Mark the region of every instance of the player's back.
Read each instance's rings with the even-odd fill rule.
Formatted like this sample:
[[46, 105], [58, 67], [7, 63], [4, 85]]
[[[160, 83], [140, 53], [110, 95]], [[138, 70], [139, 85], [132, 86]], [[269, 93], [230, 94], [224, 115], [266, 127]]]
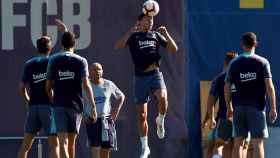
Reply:
[[87, 63], [86, 59], [76, 54], [69, 52], [61, 52], [63, 53], [58, 53], [52, 57], [51, 58], [48, 72], [50, 76], [50, 79], [54, 81], [54, 102], [56, 106], [61, 106], [73, 108], [77, 110], [81, 111], [83, 106], [82, 97], [82, 78], [89, 75], [88, 74], [87, 67]]
[[238, 105], [244, 104], [242, 105], [256, 106], [260, 107], [262, 109], [264, 108], [265, 100], [265, 91], [266, 93], [264, 80], [267, 75], [266, 72], [266, 66], [269, 62], [264, 58], [254, 54], [254, 55], [247, 56], [243, 55], [237, 58], [231, 65], [232, 80], [234, 85], [233, 92], [233, 102], [234, 102]]
[[43, 56], [37, 56], [39, 57], [34, 57], [26, 62], [25, 65], [23, 75], [23, 79], [22, 77], [23, 82], [27, 83], [29, 87], [29, 93], [30, 99], [29, 106], [36, 105], [50, 104], [46, 91], [45, 92], [46, 78], [47, 67], [49, 59], [50, 58]]

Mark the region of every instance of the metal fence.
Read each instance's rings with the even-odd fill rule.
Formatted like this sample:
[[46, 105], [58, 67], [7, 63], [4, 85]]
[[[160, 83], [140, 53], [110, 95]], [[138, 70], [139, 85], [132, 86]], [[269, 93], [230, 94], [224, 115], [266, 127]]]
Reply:
[[[35, 144], [35, 142], [34, 140], [33, 146], [36, 145], [38, 146], [37, 147], [37, 158], [43, 158], [43, 141], [48, 139], [48, 137], [43, 136], [39, 136], [34, 138], [35, 140], [39, 140], [37, 142], [37, 144]], [[22, 143], [22, 141], [24, 138], [25, 137], [17, 136], [15, 137], [0, 137], [0, 142], [5, 141], [16, 141], [20, 140]], [[4, 149], [6, 148], [1, 148]], [[7, 152], [9, 152], [8, 150]]]

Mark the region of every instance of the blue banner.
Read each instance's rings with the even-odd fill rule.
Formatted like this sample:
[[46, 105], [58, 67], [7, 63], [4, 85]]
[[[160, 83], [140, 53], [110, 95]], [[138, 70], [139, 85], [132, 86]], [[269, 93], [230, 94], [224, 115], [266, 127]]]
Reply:
[[[194, 158], [202, 157], [201, 150], [201, 141], [200, 120], [201, 116], [200, 111], [199, 88], [199, 82], [202, 80], [212, 80], [218, 73], [222, 71], [224, 57], [226, 52], [233, 50], [241, 53], [241, 35], [245, 32], [256, 32], [259, 42], [259, 43], [256, 53], [267, 58], [270, 62], [277, 96], [279, 96], [280, 73], [276, 70], [279, 65], [278, 60], [280, 56], [278, 40], [280, 36], [280, 26], [279, 15], [280, 1], [264, 0], [263, 8], [257, 8], [257, 4], [245, 4], [245, 0], [215, 1], [193, 0], [185, 0], [186, 10], [186, 14], [185, 18], [186, 24], [185, 38], [187, 69], [187, 92], [186, 107], [189, 143], [188, 148], [188, 156]], [[252, 0], [256, 3], [261, 3], [257, 0]], [[247, 5], [247, 9], [243, 7]], [[278, 121], [276, 125], [280, 125]], [[251, 8], [255, 6], [256, 8]]]

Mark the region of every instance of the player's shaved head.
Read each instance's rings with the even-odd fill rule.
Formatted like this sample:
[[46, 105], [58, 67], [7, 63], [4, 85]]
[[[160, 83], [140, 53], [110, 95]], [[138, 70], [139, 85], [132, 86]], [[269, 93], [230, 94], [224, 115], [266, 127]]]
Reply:
[[91, 66], [93, 68], [97, 68], [98, 67], [102, 69], [102, 65], [100, 63], [96, 62], [92, 63]]
[[103, 74], [103, 69], [101, 64], [97, 62], [95, 62], [91, 64], [90, 67], [90, 78], [94, 79], [92, 80], [97, 80], [101, 78], [102, 78]]

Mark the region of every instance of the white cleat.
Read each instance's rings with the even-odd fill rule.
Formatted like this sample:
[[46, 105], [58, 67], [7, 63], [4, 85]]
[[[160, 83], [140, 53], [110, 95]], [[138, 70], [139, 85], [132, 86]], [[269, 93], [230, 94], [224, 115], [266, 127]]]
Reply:
[[161, 122], [157, 116], [156, 120], [157, 128], [157, 134], [159, 139], [163, 139], [165, 137], [165, 133], [164, 122]]
[[150, 154], [150, 150], [148, 146], [143, 148], [142, 149], [141, 153], [140, 158], [148, 158], [148, 157]]

